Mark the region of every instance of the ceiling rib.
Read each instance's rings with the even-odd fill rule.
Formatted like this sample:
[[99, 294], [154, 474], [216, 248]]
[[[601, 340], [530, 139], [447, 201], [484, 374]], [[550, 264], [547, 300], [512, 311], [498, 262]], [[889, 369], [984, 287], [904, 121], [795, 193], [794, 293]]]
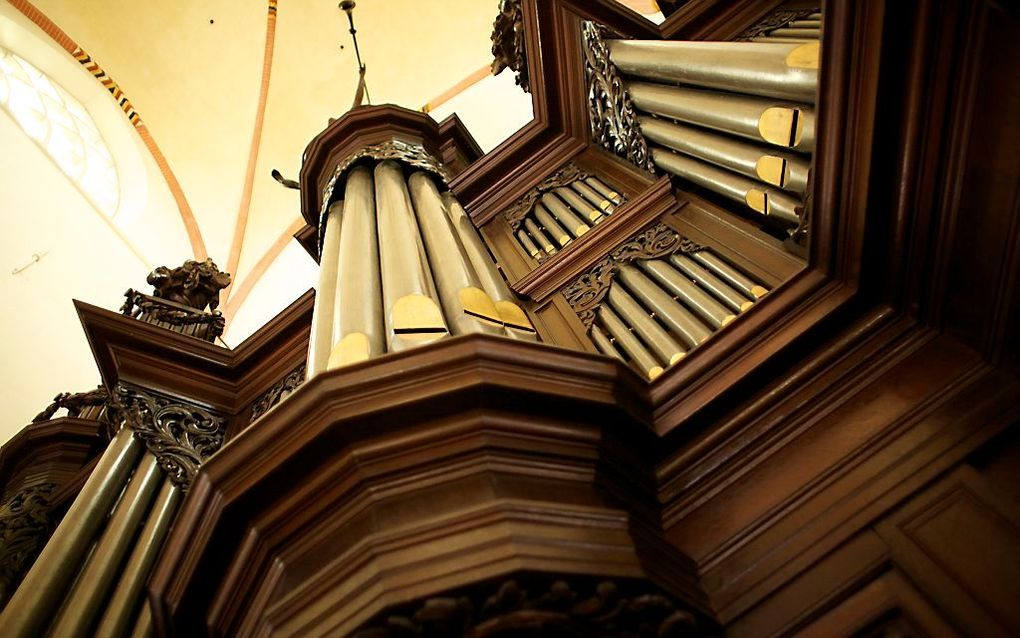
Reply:
[[[277, 0], [268, 0], [265, 46], [260, 86], [253, 131], [243, 189], [235, 223], [233, 237], [225, 271], [231, 273], [234, 282], [237, 278], [239, 263], [250, 213], [254, 176], [261, 142], [274, 50], [277, 10]], [[233, 283], [224, 290], [224, 300], [229, 301], [233, 292]]]

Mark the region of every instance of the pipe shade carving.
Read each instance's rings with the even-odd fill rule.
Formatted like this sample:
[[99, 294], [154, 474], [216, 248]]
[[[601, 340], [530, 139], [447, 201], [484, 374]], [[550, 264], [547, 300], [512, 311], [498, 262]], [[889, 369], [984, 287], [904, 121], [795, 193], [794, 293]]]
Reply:
[[515, 74], [516, 84], [526, 92], [530, 93], [530, 81], [524, 30], [522, 5], [520, 0], [500, 0], [500, 12], [495, 19], [491, 36], [493, 60], [491, 67], [492, 75], [497, 75], [505, 69], [510, 68]]
[[50, 517], [51, 507], [50, 498], [57, 487], [56, 483], [44, 482], [25, 487], [17, 492], [0, 507], [0, 609], [5, 604], [44, 545], [48, 534], [53, 525]]
[[434, 638], [457, 638], [464, 636], [483, 638], [512, 635], [598, 636], [604, 638], [628, 638], [634, 636], [656, 636], [660, 638], [692, 638], [715, 635], [713, 628], [691, 610], [677, 604], [662, 592], [648, 585], [609, 580], [588, 582], [584, 579], [556, 580], [532, 578], [532, 582], [513, 580], [427, 599], [401, 613], [392, 614], [355, 632], [352, 638], [401, 638], [405, 636], [430, 636]]
[[271, 387], [253, 404], [251, 416], [252, 421], [259, 418], [300, 386], [306, 378], [306, 364], [302, 363], [301, 365]]
[[123, 422], [133, 430], [134, 434], [158, 460], [160, 466], [174, 484], [186, 492], [190, 486], [202, 462], [218, 450], [222, 444], [227, 422], [225, 418], [198, 406], [152, 393], [137, 387], [121, 385], [116, 390], [116, 401], [113, 410], [116, 420]]
[[593, 140], [604, 148], [652, 174], [656, 174], [656, 168], [651, 159], [647, 143], [641, 134], [634, 105], [624, 87], [624, 83], [610, 57], [610, 52], [603, 37], [603, 29], [593, 22], [585, 21], [582, 26], [582, 37], [586, 78], [588, 90], [588, 116]]

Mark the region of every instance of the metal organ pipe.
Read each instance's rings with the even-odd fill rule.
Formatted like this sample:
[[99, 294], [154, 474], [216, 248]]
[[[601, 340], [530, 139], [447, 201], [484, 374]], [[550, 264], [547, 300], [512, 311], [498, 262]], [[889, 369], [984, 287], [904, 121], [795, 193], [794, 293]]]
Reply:
[[784, 103], [761, 98], [696, 89], [666, 86], [641, 82], [629, 82], [626, 88], [636, 107], [640, 110], [782, 147], [792, 148], [801, 151], [813, 151], [815, 146], [815, 119], [813, 110], [805, 105]]
[[773, 216], [786, 222], [795, 224], [799, 222], [798, 210], [801, 205], [799, 201], [776, 189], [734, 173], [688, 157], [657, 148], [652, 148], [652, 158], [656, 165], [671, 173], [743, 204], [755, 211], [767, 216]]
[[326, 217], [322, 248], [320, 256], [320, 270], [314, 305], [306, 375], [309, 379], [316, 374], [325, 370], [333, 347], [333, 318], [341, 229], [344, 205], [342, 201], [331, 204]]
[[139, 601], [143, 599], [144, 586], [171, 526], [183, 493], [166, 477], [137, 542], [135, 548], [122, 572], [117, 587], [95, 634], [96, 638], [114, 638], [125, 635], [135, 619], [134, 613]]
[[131, 548], [138, 530], [163, 479], [163, 474], [154, 455], [146, 453], [143, 457], [116, 507], [103, 533], [67, 599], [57, 619], [53, 632], [54, 636], [83, 636], [88, 634], [95, 615], [101, 610], [104, 599], [119, 572], [120, 564]]
[[375, 169], [376, 204], [384, 313], [389, 351], [400, 351], [437, 340], [450, 333], [437, 300], [436, 291], [420, 239], [419, 231], [400, 165], [390, 159], [379, 163]]
[[817, 87], [819, 60], [819, 42], [811, 42], [802, 44], [734, 42], [617, 40], [608, 40], [611, 61], [625, 74], [670, 83], [677, 83], [801, 102], [814, 102]]
[[[442, 201], [452, 224], [458, 235], [467, 256], [482, 287], [494, 302], [500, 318], [504, 325], [508, 336], [515, 338], [536, 341], [537, 335], [525, 311], [518, 305], [514, 296], [500, 273], [477, 231], [459, 202], [448, 191], [442, 194]], [[536, 256], [538, 250], [528, 238], [528, 243], [535, 251]]]
[[356, 167], [349, 173], [345, 186], [345, 203], [344, 220], [340, 238], [332, 320], [332, 346], [328, 367], [331, 369], [365, 360], [385, 352], [382, 311], [382, 296], [379, 267], [379, 252], [376, 228], [376, 204], [374, 194], [372, 171], [366, 167]]
[[638, 118], [642, 133], [648, 140], [783, 189], [803, 194], [807, 187], [809, 164], [806, 160], [791, 153], [787, 153], [753, 145], [727, 136], [715, 134], [693, 127], [675, 124], [652, 117], [642, 116]]
[[50, 622], [76, 572], [129, 478], [144, 447], [129, 427], [122, 427], [105, 451], [79, 494], [1, 614], [0, 621], [6, 636], [28, 638], [38, 636]]
[[632, 291], [650, 308], [679, 336], [691, 347], [696, 346], [710, 337], [712, 332], [689, 311], [676, 301], [659, 286], [635, 267], [629, 265], [621, 267], [619, 274], [620, 280]]
[[685, 355], [685, 351], [637, 302], [633, 297], [619, 286], [614, 285], [609, 288], [608, 301], [620, 316], [650, 347], [659, 356], [660, 360], [669, 365], [676, 363]]
[[487, 293], [483, 290], [448, 220], [441, 197], [431, 177], [420, 171], [409, 176], [408, 184], [422, 234], [430, 268], [435, 280], [449, 326], [453, 335], [473, 333], [502, 334], [502, 323], [494, 303]]

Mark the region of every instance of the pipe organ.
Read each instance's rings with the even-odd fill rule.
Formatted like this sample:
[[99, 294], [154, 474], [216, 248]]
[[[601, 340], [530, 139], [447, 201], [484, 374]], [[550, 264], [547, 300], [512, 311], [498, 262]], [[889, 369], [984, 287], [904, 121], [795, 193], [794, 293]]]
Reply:
[[[235, 350], [212, 344], [223, 324], [214, 303], [227, 278], [209, 263], [153, 272], [154, 294], [130, 293], [122, 313], [75, 302], [104, 384], [94, 392], [59, 396], [0, 452], [0, 633], [4, 636], [350, 636], [354, 638], [549, 636], [1017, 635], [1018, 466], [1016, 344], [1017, 212], [1015, 204], [1015, 116], [989, 85], [1015, 97], [1016, 19], [995, 0], [906, 3], [830, 0], [826, 90], [815, 98], [821, 15], [803, 5], [724, 0], [686, 4], [661, 25], [645, 24], [610, 0], [501, 0], [493, 50], [534, 92], [536, 119], [485, 158], [457, 117], [441, 122], [397, 106], [363, 106], [343, 114], [312, 140], [301, 161], [301, 212], [307, 224], [295, 237], [320, 264], [319, 283]], [[833, 202], [833, 210], [815, 210], [809, 259], [788, 244], [807, 235], [811, 201]], [[728, 42], [672, 42], [677, 33], [737, 38]], [[881, 153], [887, 139], [903, 140], [910, 153]]]
[[768, 288], [709, 248], [692, 242], [664, 224], [657, 224], [626, 243], [638, 249], [617, 250], [565, 288], [562, 293], [588, 331], [588, 336], [599, 351], [628, 363], [647, 379], [653, 380], [750, 308], [768, 292]]
[[[226, 431], [226, 419], [202, 407], [124, 383], [112, 394], [104, 388], [76, 395], [62, 394], [35, 419], [39, 425], [51, 422], [56, 411], [66, 407], [69, 419], [94, 421], [112, 433], [111, 440], [88, 473], [81, 488], [0, 615], [4, 636], [152, 636], [150, 608], [145, 602], [145, 585], [200, 463], [219, 448]], [[222, 315], [204, 308], [216, 309], [219, 292], [231, 279], [210, 261], [188, 261], [178, 269], [158, 268], [147, 279], [155, 288], [152, 296], [128, 289], [122, 316], [203, 341], [212, 341], [223, 329]]]
[[544, 183], [520, 202], [506, 211], [504, 215], [517, 241], [517, 245], [538, 265], [554, 255], [607, 219], [624, 203], [625, 199], [618, 191], [598, 177], [582, 171], [575, 166], [570, 165]]
[[[319, 292], [316, 298], [309, 352], [308, 376], [373, 358], [388, 352], [398, 352], [451, 336], [479, 333], [534, 341], [537, 336], [526, 313], [516, 301], [456, 198], [447, 189], [439, 166], [434, 159], [407, 161], [389, 158], [392, 146], [382, 145], [359, 155], [359, 162], [344, 167], [332, 184], [334, 196], [322, 217]], [[563, 245], [569, 241], [564, 225], [574, 234], [587, 227], [561, 200], [547, 202], [552, 214], [543, 209], [536, 220]], [[535, 239], [548, 237], [531, 221]]]
[[761, 215], [770, 226], [792, 233], [805, 223], [803, 211], [815, 141], [815, 103], [818, 82], [820, 21], [814, 12], [746, 41], [708, 42], [606, 39], [599, 28], [589, 23], [584, 26], [589, 57], [605, 52], [607, 73], [619, 74], [626, 96], [637, 112], [633, 119], [645, 141], [649, 161], [653, 166], [736, 205], [739, 212]]

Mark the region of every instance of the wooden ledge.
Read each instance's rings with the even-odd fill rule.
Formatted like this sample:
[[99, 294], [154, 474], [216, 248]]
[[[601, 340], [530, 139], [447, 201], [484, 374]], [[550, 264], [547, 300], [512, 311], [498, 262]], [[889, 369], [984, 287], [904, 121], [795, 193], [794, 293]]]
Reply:
[[[641, 577], [658, 569], [645, 563], [640, 545], [665, 547], [631, 537], [632, 517], [655, 520], [654, 479], [651, 470], [656, 438], [648, 424], [643, 382], [625, 366], [604, 357], [496, 337], [476, 335], [453, 338], [316, 376], [224, 447], [203, 466], [152, 578], [157, 624], [187, 633], [206, 620], [220, 632], [246, 634], [280, 622], [300, 633], [312, 607], [343, 590], [348, 582], [409, 579], [419, 585], [404, 592], [396, 588], [375, 602], [342, 600], [344, 619], [332, 627], [348, 631], [353, 618], [367, 618], [388, 606], [450, 585], [544, 564], [568, 573], [590, 571], [595, 549], [613, 554], [613, 574]], [[697, 600], [683, 558], [661, 558], [667, 589]], [[555, 560], [542, 549], [547, 533], [562, 540]], [[451, 561], [425, 560], [434, 553], [450, 553]], [[602, 500], [601, 489], [616, 495], [612, 506]], [[506, 552], [507, 560], [492, 562], [492, 551]], [[425, 516], [414, 503], [429, 503]]]

